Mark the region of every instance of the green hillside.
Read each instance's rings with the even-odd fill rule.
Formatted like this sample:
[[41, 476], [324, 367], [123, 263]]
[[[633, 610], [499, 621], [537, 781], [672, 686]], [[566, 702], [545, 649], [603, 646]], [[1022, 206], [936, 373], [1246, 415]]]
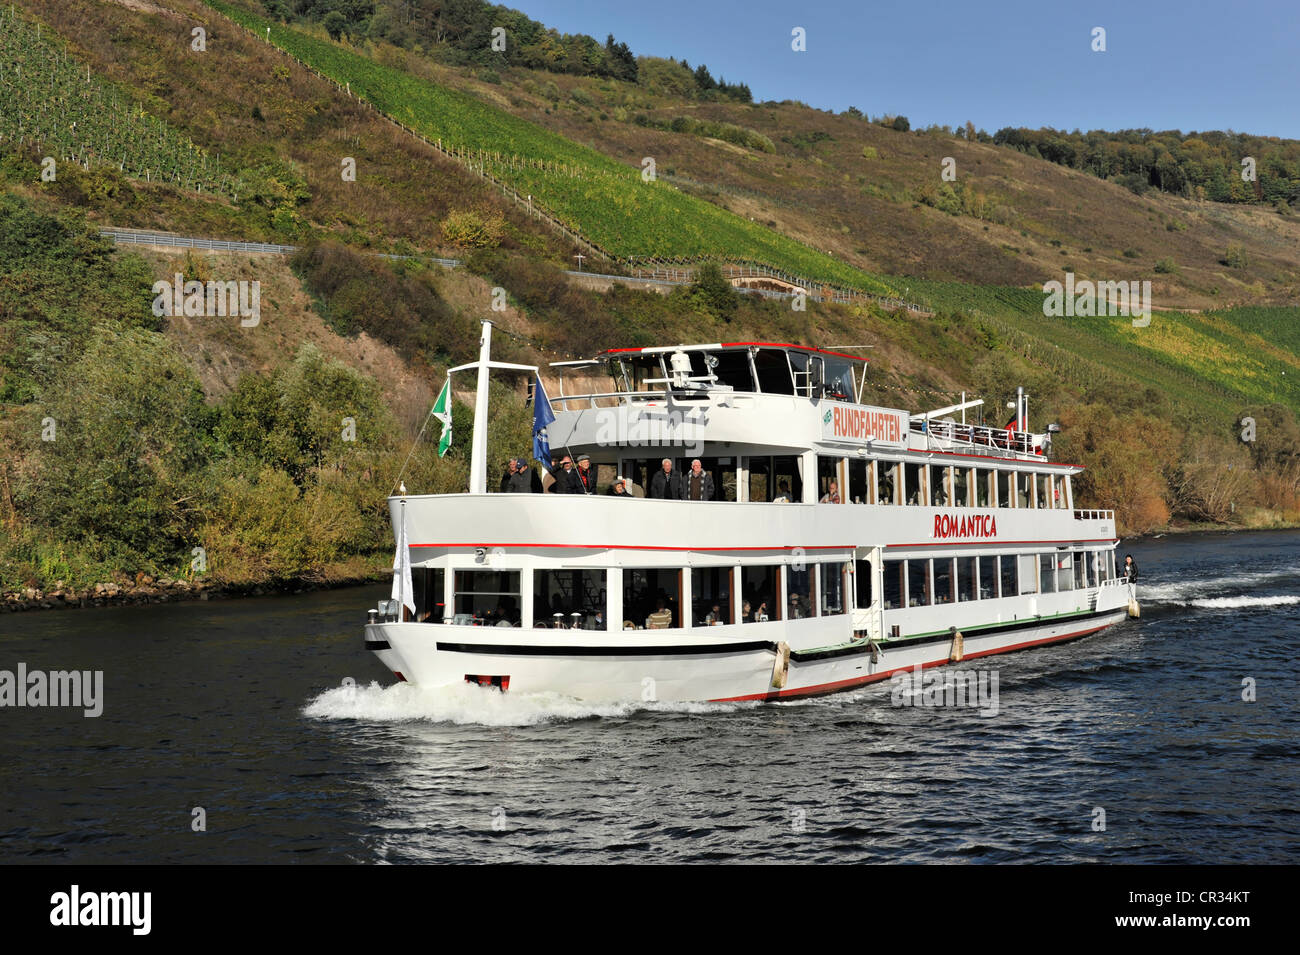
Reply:
[[449, 149], [466, 150], [495, 177], [535, 202], [612, 257], [705, 257], [762, 262], [801, 277], [888, 295], [892, 289], [876, 278], [712, 204], [688, 195], [662, 180], [643, 181], [642, 172], [470, 96], [374, 61], [341, 45], [268, 20], [231, 5], [213, 0], [210, 5], [261, 36], [269, 27], [271, 42], [313, 69], [318, 70], [402, 124]]

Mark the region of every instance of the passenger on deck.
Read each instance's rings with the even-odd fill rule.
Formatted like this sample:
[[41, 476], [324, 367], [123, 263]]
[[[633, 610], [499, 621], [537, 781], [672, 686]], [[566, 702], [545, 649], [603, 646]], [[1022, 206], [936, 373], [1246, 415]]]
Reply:
[[653, 498], [675, 500], [681, 498], [681, 482], [680, 475], [674, 473], [671, 459], [666, 458], [661, 461], [661, 470], [654, 475], [650, 483], [649, 496]]
[[1138, 578], [1138, 567], [1131, 554], [1126, 554], [1122, 574], [1127, 577], [1130, 583], [1135, 583]]
[[800, 600], [800, 596], [797, 592], [790, 594], [789, 601], [789, 610], [788, 619], [801, 619], [805, 617], [805, 611], [804, 606]]
[[532, 469], [523, 458], [513, 458], [511, 464], [513, 470], [508, 479], [506, 490], [510, 493], [533, 493]]
[[591, 469], [589, 455], [581, 454], [578, 459], [578, 466], [576, 470], [570, 473], [574, 476], [574, 493], [589, 494], [596, 494], [597, 473]]
[[769, 618], [767, 611], [766, 601], [763, 601], [754, 612], [753, 618], [755, 622], [767, 622]]
[[773, 503], [791, 503], [792, 499], [789, 481], [783, 478], [779, 484], [779, 493], [774, 499]]
[[665, 607], [665, 603], [662, 598], [657, 601], [657, 609], [646, 618], [646, 629], [666, 629], [672, 626], [673, 617], [672, 612]]
[[575, 474], [571, 457], [565, 454], [560, 463], [561, 470], [556, 476], [557, 480], [555, 488], [555, 493], [582, 493], [580, 485]]
[[702, 470], [702, 465], [700, 459], [693, 459], [691, 469], [682, 482], [682, 499], [697, 501], [711, 501], [714, 497], [714, 487], [712, 474]]
[[550, 468], [542, 482], [544, 493], [564, 493], [565, 487], [561, 482], [563, 478], [563, 471], [560, 465], [558, 454], [551, 454]]
[[837, 482], [833, 480], [829, 482], [828, 492], [820, 498], [820, 503], [832, 503], [836, 504], [841, 503]]
[[706, 616], [704, 621], [706, 626], [713, 626], [722, 625], [725, 621], [719, 603], [714, 603], [710, 611]]
[[608, 493], [613, 496], [626, 499], [632, 497], [627, 487], [627, 479], [619, 475]]

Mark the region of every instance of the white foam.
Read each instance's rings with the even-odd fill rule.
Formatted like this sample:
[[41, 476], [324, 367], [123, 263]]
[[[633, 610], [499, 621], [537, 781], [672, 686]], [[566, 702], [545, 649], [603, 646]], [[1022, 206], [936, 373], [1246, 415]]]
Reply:
[[1139, 600], [1145, 603], [1171, 603], [1187, 606], [1187, 601], [1197, 594], [1218, 589], [1229, 589], [1256, 585], [1268, 580], [1300, 575], [1300, 566], [1273, 571], [1246, 573], [1205, 580], [1189, 579], [1158, 583], [1145, 583], [1139, 579], [1137, 590]]
[[1300, 595], [1278, 595], [1258, 597], [1236, 596], [1194, 599], [1183, 603], [1184, 606], [1212, 609], [1279, 606], [1300, 604]]
[[522, 694], [464, 683], [452, 686], [425, 688], [402, 682], [385, 688], [373, 681], [369, 686], [342, 686], [323, 691], [302, 709], [305, 716], [327, 720], [351, 719], [376, 722], [405, 722], [409, 721], [497, 726], [523, 726], [595, 718], [624, 718], [641, 711], [699, 714], [730, 711], [755, 704], [638, 702], [634, 703], [591, 703], [554, 693]]

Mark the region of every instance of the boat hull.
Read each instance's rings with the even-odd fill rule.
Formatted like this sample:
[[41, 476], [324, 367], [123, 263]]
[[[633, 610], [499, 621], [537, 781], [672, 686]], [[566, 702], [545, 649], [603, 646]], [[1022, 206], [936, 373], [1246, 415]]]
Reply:
[[[864, 640], [792, 652], [781, 682], [784, 648], [790, 645], [794, 625], [775, 623], [711, 628], [706, 638], [701, 631], [678, 631], [666, 637], [652, 631], [599, 634], [583, 631], [528, 630], [411, 623], [381, 623], [366, 625], [366, 642], [383, 663], [403, 679], [423, 687], [452, 686], [468, 681], [499, 686], [511, 693], [554, 693], [594, 702], [772, 701], [846, 691], [885, 679], [900, 671], [952, 663], [954, 641], [948, 636], [883, 643], [873, 648]], [[1126, 618], [1125, 606], [1053, 619], [1025, 620], [963, 635], [961, 661], [1077, 639], [1097, 632]]]

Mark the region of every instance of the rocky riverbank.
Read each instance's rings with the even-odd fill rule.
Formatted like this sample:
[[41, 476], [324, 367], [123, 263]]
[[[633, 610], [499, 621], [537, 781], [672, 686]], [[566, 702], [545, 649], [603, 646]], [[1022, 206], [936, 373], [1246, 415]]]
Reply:
[[0, 612], [112, 606], [216, 599], [309, 591], [367, 584], [386, 578], [386, 574], [373, 572], [359, 576], [352, 575], [319, 581], [289, 581], [281, 585], [229, 586], [207, 579], [176, 579], [143, 575], [134, 583], [107, 582], [80, 589], [66, 586], [60, 580], [48, 591], [29, 587], [17, 592], [0, 594]]

